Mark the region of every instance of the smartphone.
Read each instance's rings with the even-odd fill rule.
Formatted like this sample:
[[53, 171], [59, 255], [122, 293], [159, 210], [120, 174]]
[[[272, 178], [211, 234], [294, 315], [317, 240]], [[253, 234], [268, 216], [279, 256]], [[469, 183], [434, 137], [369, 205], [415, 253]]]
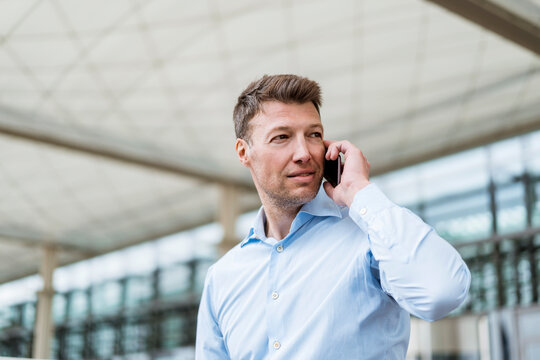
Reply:
[[341, 161], [341, 157], [340, 154], [336, 160], [328, 160], [324, 159], [324, 169], [323, 176], [334, 188], [340, 183], [341, 179], [342, 168]]

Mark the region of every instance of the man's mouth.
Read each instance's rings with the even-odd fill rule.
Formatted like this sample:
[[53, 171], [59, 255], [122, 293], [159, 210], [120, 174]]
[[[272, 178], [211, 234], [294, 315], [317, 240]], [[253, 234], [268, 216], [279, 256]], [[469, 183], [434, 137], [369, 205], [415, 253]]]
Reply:
[[289, 174], [287, 177], [298, 180], [311, 180], [313, 177], [315, 173], [315, 171], [307, 171], [303, 170], [305, 171], [299, 171]]

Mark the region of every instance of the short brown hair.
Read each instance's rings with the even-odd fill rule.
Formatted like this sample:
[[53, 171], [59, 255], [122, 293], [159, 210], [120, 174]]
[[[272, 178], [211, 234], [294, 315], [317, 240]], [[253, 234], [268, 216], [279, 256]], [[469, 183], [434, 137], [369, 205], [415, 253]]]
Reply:
[[233, 117], [235, 128], [236, 137], [243, 139], [249, 138], [249, 121], [261, 111], [263, 103], [267, 101], [277, 101], [288, 104], [293, 103], [303, 104], [308, 102], [312, 102], [318, 113], [322, 102], [320, 85], [316, 82], [300, 76], [289, 74], [281, 75], [265, 75], [261, 78], [249, 84], [239, 97], [233, 112]]

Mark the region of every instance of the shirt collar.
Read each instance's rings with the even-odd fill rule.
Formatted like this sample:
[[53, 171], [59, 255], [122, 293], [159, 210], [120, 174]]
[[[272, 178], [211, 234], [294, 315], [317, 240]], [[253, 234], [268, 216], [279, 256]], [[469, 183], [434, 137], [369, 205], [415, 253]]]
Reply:
[[306, 213], [315, 216], [333, 216], [337, 217], [342, 218], [341, 208], [329, 197], [321, 184], [318, 192], [315, 198], [311, 201], [303, 205], [299, 213]]
[[[321, 184], [321, 186], [315, 198], [308, 203], [304, 204], [297, 215], [297, 217], [302, 213], [308, 214], [314, 216], [333, 216], [342, 218], [342, 214], [339, 206], [329, 197]], [[264, 229], [264, 218], [265, 220], [264, 208], [261, 206], [254, 221], [253, 225], [250, 229], [248, 236], [242, 241], [240, 247], [242, 247], [248, 243], [258, 241], [262, 241], [262, 239], [266, 239]]]
[[254, 241], [261, 241], [265, 239], [264, 220], [265, 219], [264, 208], [261, 206], [256, 216], [253, 224], [251, 228], [247, 237], [242, 241], [241, 246], [242, 247], [249, 242]]

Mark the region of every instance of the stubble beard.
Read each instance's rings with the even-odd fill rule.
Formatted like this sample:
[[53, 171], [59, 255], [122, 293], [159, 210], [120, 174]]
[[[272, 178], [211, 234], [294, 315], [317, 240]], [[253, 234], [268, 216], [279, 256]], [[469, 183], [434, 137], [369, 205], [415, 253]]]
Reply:
[[317, 186], [311, 185], [309, 186], [314, 186], [312, 192], [302, 195], [295, 195], [292, 191], [288, 191], [285, 184], [279, 184], [279, 186], [273, 187], [278, 189], [277, 191], [272, 189], [264, 188], [261, 189], [264, 194], [264, 198], [273, 206], [284, 209], [289, 209], [298, 208], [315, 198], [317, 194], [320, 187], [322, 181], [322, 177], [316, 181]]

